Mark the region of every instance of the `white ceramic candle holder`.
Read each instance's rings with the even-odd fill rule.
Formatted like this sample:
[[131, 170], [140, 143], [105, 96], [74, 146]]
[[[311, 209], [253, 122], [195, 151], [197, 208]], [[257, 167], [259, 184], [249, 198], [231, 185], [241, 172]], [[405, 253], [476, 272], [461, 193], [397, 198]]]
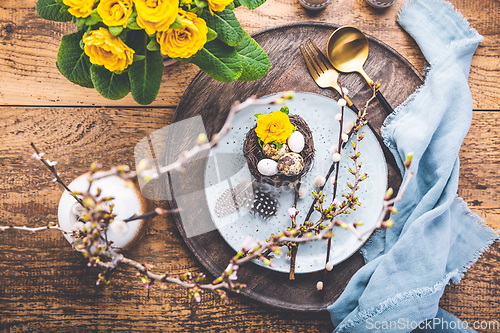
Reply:
[[[124, 220], [134, 215], [142, 215], [149, 211], [149, 203], [141, 194], [137, 186], [127, 188], [125, 180], [117, 176], [110, 176], [101, 179], [95, 180], [92, 185], [90, 192], [95, 195], [99, 187], [102, 191], [100, 197], [113, 197], [114, 199], [108, 204], [114, 204], [113, 213], [117, 215], [115, 220]], [[112, 246], [127, 249], [135, 245], [146, 232], [149, 224], [149, 220], [136, 220], [127, 223], [128, 229], [126, 233], [118, 235], [110, 228], [107, 231], [107, 237], [108, 241], [114, 241]], [[58, 218], [60, 227], [65, 230], [72, 230], [74, 225], [78, 220], [78, 215], [81, 210], [80, 205], [66, 190], [61, 197], [58, 208]], [[83, 192], [87, 190], [89, 174], [87, 173], [77, 178], [67, 186], [73, 191]], [[70, 243], [74, 243], [71, 235], [65, 233], [65, 237]]]

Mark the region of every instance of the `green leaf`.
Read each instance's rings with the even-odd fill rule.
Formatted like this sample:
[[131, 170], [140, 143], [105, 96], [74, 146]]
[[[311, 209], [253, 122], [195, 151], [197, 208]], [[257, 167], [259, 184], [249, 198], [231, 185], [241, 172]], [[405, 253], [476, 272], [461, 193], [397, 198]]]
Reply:
[[86, 19], [84, 18], [78, 18], [77, 16], [76, 21], [77, 29], [80, 30], [85, 26], [85, 23]]
[[273, 142], [273, 143], [276, 147], [277, 149], [281, 149], [283, 146], [283, 144], [278, 142]]
[[108, 28], [110, 32], [113, 36], [118, 36], [123, 30], [123, 26], [111, 26]]
[[231, 2], [230, 4], [225, 7], [230, 10], [234, 10], [235, 6], [234, 2]]
[[130, 46], [135, 50], [137, 55], [145, 56], [144, 60], [132, 63], [128, 72], [131, 88], [132, 95], [135, 101], [143, 106], [151, 103], [155, 100], [160, 89], [164, 66], [163, 65], [163, 59], [159, 51], [149, 51], [147, 48], [148, 39], [146, 33], [143, 31], [131, 31], [131, 44]]
[[92, 81], [97, 91], [104, 97], [111, 100], [117, 100], [121, 99], [127, 95], [130, 91], [130, 83], [127, 74], [118, 74], [108, 71], [104, 66], [92, 65], [90, 72], [91, 72]]
[[216, 12], [212, 15], [206, 10], [202, 16], [208, 26], [216, 31], [218, 39], [219, 39], [230, 46], [235, 46], [241, 43], [245, 34], [245, 32], [241, 26], [233, 11], [226, 8], [220, 12]]
[[258, 113], [254, 115], [256, 118], [257, 118], [263, 114], [260, 113]]
[[67, 11], [68, 7], [56, 2], [55, 0], [38, 0], [36, 4], [36, 11], [40, 17], [44, 18], [44, 19], [53, 21], [64, 22], [71, 21], [73, 16]]
[[157, 41], [156, 38], [153, 37], [147, 45], [147, 50], [152, 51], [156, 51], [160, 50], [160, 45]]
[[140, 55], [134, 54], [133, 59], [134, 63], [136, 61], [140, 61], [145, 59], [145, 55]]
[[281, 107], [280, 111], [288, 115], [289, 113], [289, 108], [286, 106], [282, 106], [284, 107]]
[[102, 19], [97, 11], [97, 8], [96, 8], [92, 11], [90, 16], [96, 20], [98, 22], [102, 22]]
[[263, 149], [263, 142], [259, 137], [258, 139], [258, 143], [261, 149], [262, 147]]
[[194, 0], [193, 1], [194, 5], [198, 8], [202, 9], [206, 7], [208, 6], [206, 5], [208, 5], [206, 1]]
[[241, 2], [240, 4], [239, 0], [235, 0], [232, 2], [235, 8], [239, 7], [240, 5], [241, 7]]
[[206, 43], [204, 47], [189, 61], [195, 64], [203, 71], [216, 80], [224, 82], [228, 82], [236, 80], [240, 77], [243, 70], [242, 64], [237, 52], [233, 48], [222, 42], [217, 39], [216, 40]]
[[127, 28], [131, 29], [132, 30], [142, 30], [142, 28], [136, 23], [137, 11], [136, 13], [135, 9], [129, 17], [126, 24]]
[[93, 88], [93, 84], [91, 79], [90, 70], [92, 65], [88, 56], [84, 52], [80, 46], [83, 34], [83, 30], [75, 33], [63, 36], [61, 42], [57, 56], [56, 66], [63, 76], [67, 78], [69, 81], [84, 87]]
[[177, 29], [181, 28], [183, 24], [182, 25], [182, 21], [181, 18], [177, 15], [176, 19], [175, 19], [174, 23], [172, 23], [169, 27], [169, 29]]
[[91, 26], [99, 22], [99, 21], [94, 18], [93, 16], [90, 16], [86, 18], [85, 23], [87, 26]]
[[242, 5], [252, 10], [258, 8], [258, 7], [266, 2], [266, 0], [237, 0], [239, 3], [239, 5]]
[[262, 77], [269, 71], [270, 67], [270, 62], [268, 57], [266, 53], [254, 39], [249, 35], [245, 31], [245, 35], [242, 43], [236, 46], [235, 49], [239, 56], [241, 60], [243, 68], [243, 71], [241, 75], [238, 80], [243, 81], [250, 81], [258, 79]]
[[207, 27], [208, 29], [207, 38], [207, 42], [209, 42], [216, 39], [218, 35], [217, 36], [217, 32], [209, 27]]

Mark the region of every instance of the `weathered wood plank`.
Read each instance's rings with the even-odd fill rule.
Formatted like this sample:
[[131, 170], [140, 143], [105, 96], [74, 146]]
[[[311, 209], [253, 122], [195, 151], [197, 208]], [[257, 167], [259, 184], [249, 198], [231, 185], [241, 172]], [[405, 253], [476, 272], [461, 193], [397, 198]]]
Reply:
[[[0, 79], [0, 104], [9, 105], [79, 105], [136, 106], [130, 95], [119, 101], [109, 101], [98, 95], [94, 90], [80, 87], [69, 82], [58, 72], [55, 66], [57, 51], [62, 35], [74, 31], [74, 26], [70, 23], [56, 23], [43, 20], [34, 11], [36, 0], [5, 0], [0, 6], [0, 71], [3, 75]], [[297, 1], [286, 1], [268, 0], [266, 4], [253, 11], [243, 8], [236, 9], [236, 14], [245, 29], [251, 32], [279, 24], [304, 21], [314, 21], [355, 25], [394, 48], [420, 70], [424, 68], [424, 60], [416, 44], [395, 22], [396, 14], [404, 1], [399, 1], [387, 10], [377, 10], [370, 7], [362, 0], [350, 1], [332, 1], [324, 11], [314, 13], [305, 11]], [[500, 9], [500, 4], [494, 0], [481, 1], [453, 0], [455, 6], [485, 38], [484, 42], [480, 45], [473, 60], [470, 78], [470, 84], [474, 100], [474, 107], [478, 109], [496, 109], [500, 103], [500, 89], [496, 83], [500, 81], [500, 28], [498, 24]], [[152, 105], [173, 107], [177, 104], [183, 92], [198, 70], [195, 65], [177, 64], [165, 69], [162, 87], [156, 100]]]
[[[149, 297], [132, 270], [124, 268], [116, 272], [110, 285], [102, 287], [95, 286], [98, 271], [87, 267], [84, 259], [72, 250], [60, 234], [54, 231], [32, 235], [16, 231], [0, 234], [0, 330], [7, 332], [51, 332], [134, 331], [155, 332], [159, 331], [192, 332], [203, 330], [211, 332], [228, 331], [277, 331], [281, 332], [296, 331], [320, 332], [331, 331], [333, 327], [327, 313], [293, 313], [268, 306], [238, 295], [231, 295], [229, 303], [224, 305], [210, 295], [205, 295], [206, 300], [193, 315], [182, 290], [173, 286], [165, 295], [154, 289]], [[84, 172], [91, 161], [98, 160], [108, 167], [115, 162], [133, 164], [133, 145], [149, 133], [168, 124], [174, 110], [149, 109], [2, 107], [0, 115], [0, 164], [3, 170], [0, 182], [0, 224], [13, 223], [17, 225], [41, 226], [56, 218], [56, 208], [62, 190], [50, 181], [52, 177], [38, 162], [30, 157], [29, 141], [35, 142], [54, 159], [59, 161], [58, 166], [65, 180]], [[461, 284], [448, 286], [440, 305], [471, 324], [476, 320], [496, 320], [500, 317], [498, 271], [500, 255], [497, 243], [466, 273]], [[473, 170], [460, 175], [460, 194], [471, 204], [485, 191], [473, 192], [464, 189], [473, 188], [477, 179], [489, 174], [489, 170], [496, 170], [498, 163], [496, 147], [498, 143], [499, 126], [497, 112], [475, 112], [472, 127], [461, 150], [462, 170]], [[158, 271], [166, 270], [175, 275], [188, 271], [207, 273], [182, 240], [173, 220], [169, 218], [158, 218], [153, 223], [144, 239], [126, 255], [138, 261], [153, 263]], [[473, 206], [474, 210], [496, 229], [500, 228], [500, 204], [488, 194], [484, 204]], [[498, 187], [494, 177], [486, 185], [493, 190]]]

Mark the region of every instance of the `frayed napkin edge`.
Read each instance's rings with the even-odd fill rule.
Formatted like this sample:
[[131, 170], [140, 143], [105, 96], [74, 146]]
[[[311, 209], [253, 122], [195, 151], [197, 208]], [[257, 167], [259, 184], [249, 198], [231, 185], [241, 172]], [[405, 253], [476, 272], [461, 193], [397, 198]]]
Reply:
[[377, 306], [370, 309], [359, 312], [354, 319], [350, 319], [344, 324], [337, 327], [335, 331], [339, 333], [344, 331], [348, 331], [365, 322], [370, 318], [383, 313], [384, 311], [389, 310], [401, 305], [401, 303], [409, 301], [413, 299], [428, 297], [443, 289], [452, 282], [455, 284], [459, 283], [465, 274], [493, 244], [496, 241], [500, 240], [499, 230], [496, 231], [490, 226], [480, 216], [469, 209], [467, 203], [461, 198], [457, 196], [454, 200], [456, 202], [467, 210], [466, 215], [473, 218], [473, 223], [475, 223], [485, 230], [490, 237], [486, 244], [476, 250], [466, 264], [459, 269], [458, 268], [447, 274], [432, 287], [426, 287], [418, 288], [414, 290], [397, 294], [395, 296], [384, 301]]

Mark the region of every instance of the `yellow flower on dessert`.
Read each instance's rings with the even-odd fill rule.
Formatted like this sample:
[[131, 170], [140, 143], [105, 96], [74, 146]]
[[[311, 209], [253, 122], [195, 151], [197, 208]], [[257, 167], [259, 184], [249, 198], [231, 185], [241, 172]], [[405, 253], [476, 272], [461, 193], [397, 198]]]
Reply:
[[88, 17], [91, 13], [93, 9], [94, 3], [95, 5], [95, 0], [63, 0], [63, 3], [68, 6], [69, 6], [68, 12], [72, 15], [79, 18], [84, 18]]
[[129, 47], [118, 37], [113, 36], [108, 29], [100, 27], [99, 30], [94, 30], [84, 34], [83, 39], [84, 45], [85, 43], [84, 52], [89, 56], [91, 64], [102, 65], [110, 71], [122, 71], [132, 64], [135, 51]]
[[265, 144], [270, 142], [285, 143], [292, 133], [294, 132], [295, 128], [291, 123], [287, 114], [281, 111], [276, 111], [266, 115], [259, 115], [257, 121], [257, 125], [255, 131], [257, 135]]
[[97, 11], [102, 19], [104, 24], [108, 26], [122, 26], [126, 29], [126, 24], [129, 17], [133, 11], [133, 4], [132, 0], [101, 0], [97, 7]]
[[170, 29], [164, 32], [157, 32], [157, 40], [160, 45], [161, 52], [172, 58], [188, 58], [197, 53], [206, 44], [208, 29], [205, 21], [197, 16], [196, 14], [179, 9], [179, 13], [178, 14], [182, 22], [182, 27], [177, 29]]
[[215, 11], [223, 11], [227, 5], [228, 5], [234, 0], [207, 0], [210, 12]]
[[147, 34], [151, 35], [158, 31], [166, 31], [176, 19], [178, 11], [179, 0], [133, 0], [135, 4], [137, 12], [137, 24], [146, 31]]

